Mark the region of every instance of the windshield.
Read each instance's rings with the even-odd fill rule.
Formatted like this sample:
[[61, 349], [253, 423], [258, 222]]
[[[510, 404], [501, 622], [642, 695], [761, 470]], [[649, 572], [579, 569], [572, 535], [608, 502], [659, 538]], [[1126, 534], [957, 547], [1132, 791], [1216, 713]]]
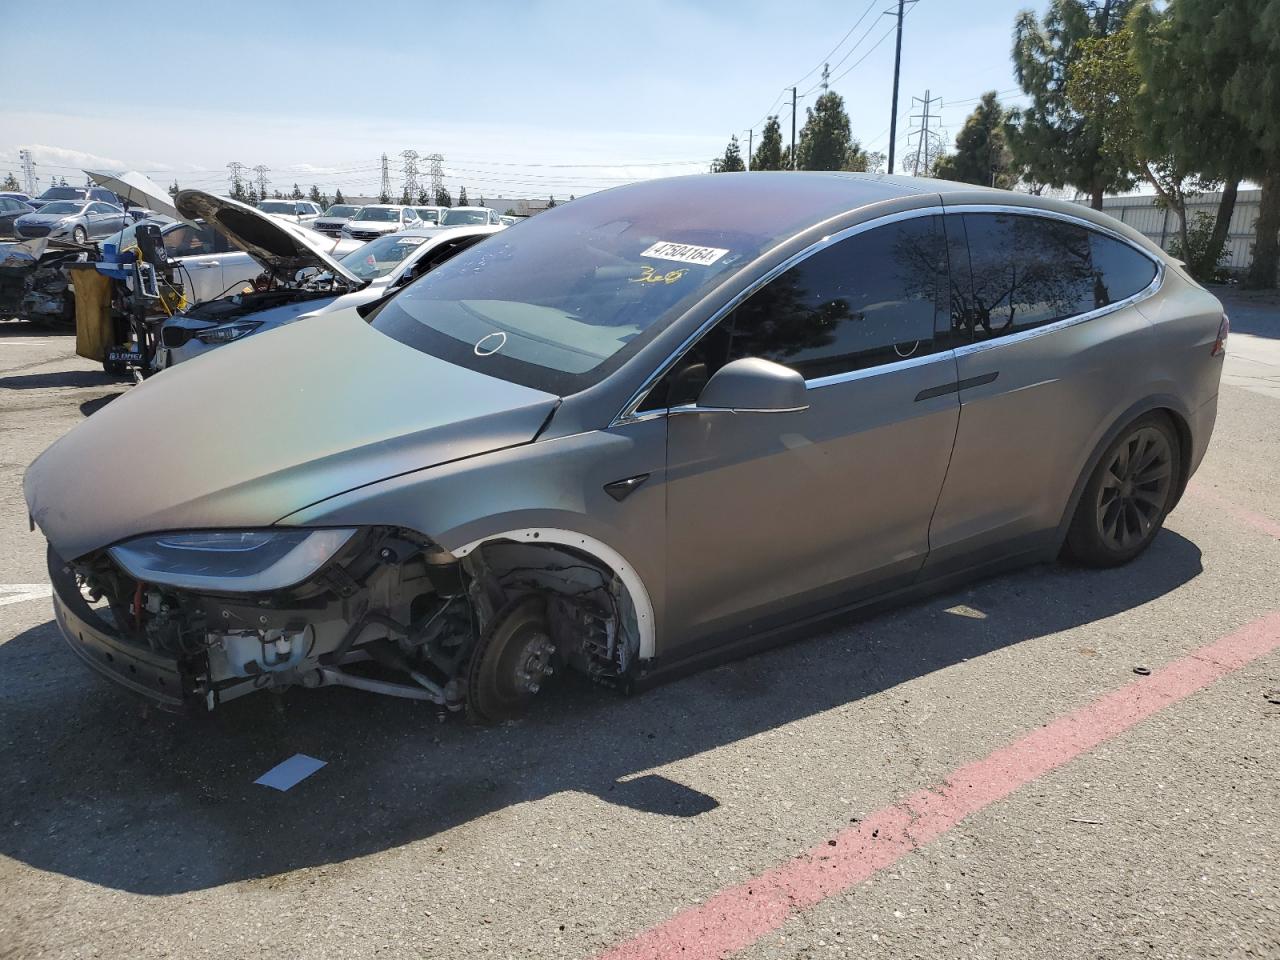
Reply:
[[414, 208], [421, 219], [434, 224], [439, 222], [439, 210], [424, 208]]
[[357, 221], [376, 222], [398, 222], [400, 218], [399, 208], [389, 207], [363, 207], [352, 219]]
[[350, 218], [359, 208], [353, 205], [332, 205], [324, 212], [324, 216], [338, 218], [345, 217]]
[[285, 214], [294, 215], [296, 211], [295, 204], [290, 201], [263, 201], [257, 206], [261, 211], [274, 214]]
[[349, 271], [361, 279], [371, 280], [385, 276], [393, 270], [420, 246], [427, 241], [427, 237], [406, 236], [399, 234], [390, 234], [370, 242], [341, 258], [339, 262]]
[[54, 187], [48, 189], [41, 194], [39, 199], [46, 200], [63, 200], [85, 198], [86, 192], [83, 188], [61, 187]]
[[709, 177], [666, 180], [661, 188], [621, 188], [592, 195], [531, 218], [518, 229], [497, 233], [426, 274], [375, 314], [371, 325], [395, 339], [459, 365], [561, 395], [598, 383], [731, 273], [804, 226], [819, 222], [838, 210], [839, 192], [817, 190], [797, 204], [793, 198], [742, 208], [741, 198]]
[[42, 214], [78, 214], [84, 208], [84, 203], [80, 201], [56, 201], [44, 205], [38, 212]]
[[488, 212], [481, 210], [466, 210], [457, 208], [445, 210], [439, 222], [443, 225], [471, 225], [488, 223]]

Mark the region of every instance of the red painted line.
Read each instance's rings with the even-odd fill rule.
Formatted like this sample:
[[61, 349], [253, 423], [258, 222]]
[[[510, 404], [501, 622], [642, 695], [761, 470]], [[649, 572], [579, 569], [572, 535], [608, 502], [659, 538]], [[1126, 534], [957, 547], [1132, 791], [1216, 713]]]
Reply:
[[1129, 729], [1146, 718], [1280, 647], [1280, 614], [1275, 612], [1176, 660], [1143, 679], [1136, 680], [951, 773], [941, 785], [920, 790], [881, 810], [789, 861], [721, 892], [600, 955], [598, 960], [717, 960], [750, 946], [801, 912], [832, 896], [844, 893], [1016, 790]]
[[1197, 498], [1203, 500], [1226, 513], [1242, 524], [1249, 526], [1276, 539], [1280, 539], [1280, 523], [1266, 515], [1240, 506], [1224, 496], [1216, 490], [1201, 483], [1193, 480], [1188, 485], [1187, 491]]

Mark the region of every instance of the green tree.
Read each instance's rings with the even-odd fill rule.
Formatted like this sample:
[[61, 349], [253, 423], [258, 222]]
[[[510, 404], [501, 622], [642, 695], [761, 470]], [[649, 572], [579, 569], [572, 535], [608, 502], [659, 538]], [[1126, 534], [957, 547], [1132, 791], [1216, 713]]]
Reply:
[[458, 200], [457, 202], [459, 206], [465, 206], [469, 205], [468, 198], [465, 186], [460, 186], [458, 196]]
[[429, 192], [429, 188], [425, 186], [420, 186], [416, 199], [416, 204], [424, 206], [431, 204], [431, 198]]
[[1188, 263], [1197, 276], [1210, 276], [1225, 243], [1240, 180], [1247, 177], [1263, 184], [1263, 199], [1249, 284], [1269, 286], [1276, 281], [1277, 229], [1280, 225], [1280, 79], [1274, 65], [1280, 61], [1280, 3], [1275, 0], [1176, 0], [1167, 4], [1140, 3], [1130, 18], [1134, 60], [1141, 79], [1141, 94], [1135, 106], [1139, 127], [1161, 142], [1181, 164], [1209, 179], [1224, 181], [1210, 239], [1198, 253], [1195, 242], [1184, 248], [1197, 255], [1197, 263]]
[[486, 207], [487, 205], [485, 198], [482, 194], [481, 196], [478, 205], [482, 207]]
[[251, 182], [245, 191], [243, 199], [245, 203], [252, 205], [256, 205], [261, 198], [258, 195], [256, 189]]
[[310, 188], [307, 196], [309, 200], [318, 204], [322, 202], [323, 197], [317, 186], [313, 184]]
[[340, 188], [335, 190], [335, 193], [333, 199], [333, 204], [345, 204], [345, 199]]
[[734, 134], [730, 139], [723, 156], [717, 161], [715, 172], [742, 172], [746, 169], [741, 155], [739, 142]]
[[171, 197], [175, 197], [180, 190], [181, 189], [177, 180], [175, 179], [168, 189], [168, 191]]
[[514, 208], [507, 208], [504, 212], [503, 216], [516, 216], [517, 214]]
[[941, 179], [1010, 189], [1018, 179], [1012, 170], [1012, 159], [1005, 136], [1007, 112], [999, 102], [993, 90], [982, 95], [979, 103], [966, 120], [955, 141], [955, 152], [940, 158], [934, 165], [934, 175]]
[[859, 164], [860, 146], [851, 136], [849, 119], [841, 96], [827, 89], [807, 111], [806, 119], [799, 134], [796, 151], [799, 170], [837, 170], [852, 169]]
[[20, 184], [14, 175], [11, 171], [7, 173], [2, 185], [0, 183], [0, 189], [7, 191], [20, 191]]
[[547, 209], [554, 208], [557, 204], [555, 200], [554, 196], [550, 196]]
[[304, 195], [297, 183], [295, 181], [290, 196], [291, 199], [303, 199]]
[[1012, 112], [1006, 133], [1014, 161], [1030, 179], [1056, 187], [1070, 185], [1088, 194], [1092, 208], [1100, 210], [1105, 192], [1128, 189], [1133, 183], [1132, 170], [1118, 163], [1113, 156], [1102, 153], [1098, 125], [1089, 123], [1069, 102], [1065, 84], [1081, 51], [1080, 42], [1089, 37], [1106, 37], [1119, 29], [1134, 0], [1052, 0], [1042, 22], [1028, 9], [1019, 14], [1015, 22], [1013, 56], [1015, 75], [1023, 91], [1032, 98], [1030, 106]]
[[435, 198], [435, 205], [443, 207], [452, 207], [452, 199], [447, 188], [442, 188], [436, 191]]
[[771, 115], [767, 119], [761, 134], [760, 142], [752, 156], [751, 165], [751, 170], [783, 170], [783, 150], [780, 124], [777, 115]]
[[1117, 166], [1132, 169], [1156, 190], [1158, 205], [1175, 213], [1179, 250], [1189, 250], [1186, 203], [1189, 196], [1212, 185], [1199, 178], [1185, 159], [1173, 153], [1159, 131], [1139, 121], [1137, 105], [1151, 98], [1144, 90], [1133, 52], [1133, 34], [1127, 26], [1112, 34], [1080, 40], [1078, 55], [1066, 83], [1066, 95], [1070, 104], [1084, 119], [1085, 126], [1099, 145], [1100, 154]]

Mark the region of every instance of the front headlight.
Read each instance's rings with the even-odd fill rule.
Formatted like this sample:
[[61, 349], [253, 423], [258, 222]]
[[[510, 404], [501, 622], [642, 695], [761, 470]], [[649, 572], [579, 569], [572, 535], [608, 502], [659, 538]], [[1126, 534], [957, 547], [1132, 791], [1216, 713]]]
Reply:
[[203, 330], [195, 334], [196, 339], [208, 344], [230, 342], [254, 331], [261, 325], [261, 321], [245, 321], [241, 322], [234, 322]]
[[139, 537], [109, 548], [111, 558], [132, 577], [143, 582], [188, 589], [244, 593], [279, 590], [303, 582], [329, 561], [355, 535], [355, 529], [293, 529], [178, 533]]

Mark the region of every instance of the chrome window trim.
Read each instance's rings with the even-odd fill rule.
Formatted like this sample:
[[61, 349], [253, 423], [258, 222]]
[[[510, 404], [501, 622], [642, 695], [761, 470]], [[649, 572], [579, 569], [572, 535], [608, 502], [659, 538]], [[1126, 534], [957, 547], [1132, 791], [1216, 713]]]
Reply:
[[723, 305], [667, 357], [633, 394], [608, 426], [665, 417], [674, 407], [637, 413], [636, 409], [653, 387], [685, 352], [713, 327], [749, 297], [792, 267], [834, 244], [861, 233], [896, 222], [927, 216], [972, 213], [998, 213], [1041, 217], [1072, 223], [1120, 241], [1149, 260], [1156, 266], [1156, 275], [1147, 287], [1125, 299], [1097, 309], [1013, 334], [904, 360], [806, 381], [808, 387], [817, 388], [899, 370], [944, 357], [963, 357], [1002, 345], [1020, 342], [1097, 318], [1133, 305], [1152, 296], [1162, 287], [1165, 274], [1165, 262], [1113, 229], [1084, 218], [1049, 209], [1011, 204], [940, 204], [890, 214], [860, 223], [824, 237], [778, 264]]

